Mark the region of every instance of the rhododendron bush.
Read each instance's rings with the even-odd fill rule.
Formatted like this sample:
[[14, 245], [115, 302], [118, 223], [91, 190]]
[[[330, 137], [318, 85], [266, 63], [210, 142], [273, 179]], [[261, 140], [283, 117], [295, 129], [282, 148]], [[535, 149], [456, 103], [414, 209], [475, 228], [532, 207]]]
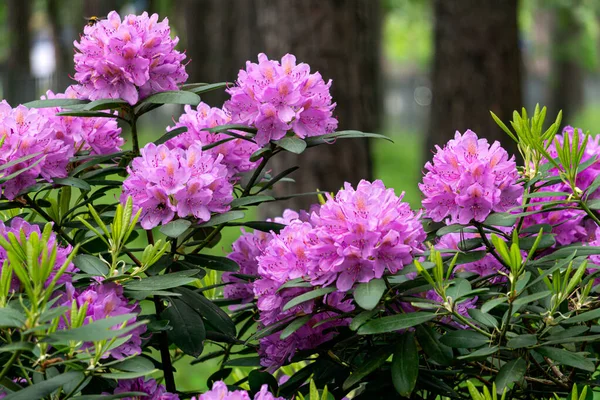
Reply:
[[[336, 192], [298, 193], [315, 199], [309, 210], [289, 210], [269, 221], [250, 220], [249, 208], [278, 200], [269, 189], [288, 180], [293, 169], [274, 171], [269, 161], [284, 152], [301, 153], [317, 145], [334, 146], [337, 140], [364, 137], [387, 139], [377, 134], [337, 130], [336, 104], [329, 91], [334, 83], [289, 53], [278, 60], [263, 54], [247, 62], [233, 83], [187, 83], [186, 64], [205, 60], [187, 60], [166, 20], [146, 14], [122, 16], [112, 11], [107, 18], [86, 26], [75, 46], [74, 85], [23, 105], [0, 104], [0, 399], [152, 399], [157, 400], [404, 399], [507, 399], [592, 398], [600, 362], [600, 275], [600, 145], [597, 138], [557, 120], [545, 125], [546, 109], [516, 113], [509, 125], [492, 115], [508, 139], [517, 142], [520, 155], [510, 154], [497, 142], [487, 142], [484, 132], [456, 132], [452, 140], [433, 149], [433, 159], [425, 164], [421, 182], [422, 208], [415, 210], [381, 180], [345, 184]], [[160, 137], [142, 138], [136, 129], [139, 118], [165, 104], [183, 104], [183, 111]], [[220, 109], [201, 102], [200, 94], [222, 89], [230, 96]], [[182, 370], [195, 372], [198, 387], [176, 385], [176, 376]], [[231, 247], [219, 243], [223, 229], [240, 233]]]

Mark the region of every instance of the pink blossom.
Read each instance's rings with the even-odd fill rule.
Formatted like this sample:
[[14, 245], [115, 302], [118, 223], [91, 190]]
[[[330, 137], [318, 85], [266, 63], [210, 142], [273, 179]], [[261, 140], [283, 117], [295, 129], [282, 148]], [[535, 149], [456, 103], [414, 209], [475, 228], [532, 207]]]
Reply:
[[131, 195], [135, 209], [142, 209], [140, 223], [144, 229], [150, 229], [158, 225], [170, 222], [176, 215], [180, 218], [193, 217], [200, 222], [208, 221], [213, 213], [223, 213], [229, 210], [229, 204], [233, 198], [233, 187], [228, 179], [229, 173], [222, 161], [223, 157], [220, 153], [215, 157], [211, 154], [203, 151], [201, 144], [195, 143], [187, 149], [170, 148], [166, 145], [156, 145], [150, 143], [141, 150], [141, 156], [134, 159], [128, 169], [129, 177], [123, 182], [122, 203]]
[[35, 184], [39, 177], [50, 183], [55, 178], [62, 178], [67, 176], [67, 166], [74, 153], [73, 138], [59, 131], [47, 114], [37, 109], [29, 109], [22, 105], [12, 108], [4, 99], [0, 104], [0, 166], [4, 165], [27, 156], [34, 156], [0, 172], [0, 177], [5, 177], [22, 170], [29, 168], [15, 177], [0, 185], [4, 195], [7, 199], [12, 200], [23, 190]]
[[[220, 109], [211, 107], [204, 103], [200, 103], [194, 111], [189, 105], [185, 107], [185, 113], [181, 115], [175, 126], [166, 128], [170, 131], [177, 128], [184, 127], [188, 130], [165, 143], [170, 148], [180, 147], [178, 148], [187, 149], [193, 144], [198, 143], [204, 146], [218, 142], [227, 139], [233, 139], [210, 149], [205, 152], [212, 154], [216, 157], [222, 154], [222, 161], [227, 167], [231, 176], [241, 172], [245, 172], [254, 169], [258, 163], [249, 161], [250, 156], [259, 149], [258, 145], [249, 140], [234, 138], [225, 134], [214, 134], [205, 130], [214, 127], [231, 123], [231, 119]], [[232, 131], [240, 135], [246, 135], [242, 131]]]
[[514, 156], [509, 159], [508, 153], [496, 141], [490, 146], [486, 139], [479, 139], [473, 131], [467, 130], [462, 136], [459, 132], [441, 149], [438, 145], [432, 161], [425, 164], [427, 172], [419, 186], [424, 196], [423, 205], [427, 216], [438, 222], [450, 217], [450, 221], [466, 224], [474, 220], [482, 223], [492, 211], [504, 212], [519, 204], [519, 200], [524, 190], [517, 182], [518, 176]]
[[[124, 397], [123, 400], [135, 400], [139, 399], [150, 400], [180, 400], [178, 395], [167, 392], [164, 385], [158, 384], [154, 379], [150, 378], [146, 379], [142, 377], [134, 379], [122, 379], [118, 381], [117, 387], [112, 394], [117, 394], [131, 392], [139, 392], [146, 393], [148, 396], [138, 397]], [[102, 393], [105, 395], [109, 395], [109, 393]]]
[[256, 142], [260, 146], [266, 145], [269, 141], [281, 139], [291, 130], [299, 137], [317, 136], [332, 132], [337, 128], [337, 121], [332, 115], [335, 106], [330, 95], [331, 80], [326, 83], [318, 72], [311, 74], [309, 65], [303, 63], [297, 64], [295, 56], [288, 54], [283, 57], [280, 62], [268, 59], [267, 55], [260, 53], [258, 57], [258, 64], [247, 61], [245, 70], [240, 70], [236, 86], [226, 89], [232, 98], [225, 103], [225, 109], [231, 116], [232, 122], [243, 124], [257, 128]]
[[[39, 112], [45, 114], [50, 120], [53, 127], [56, 131], [58, 136], [64, 135], [70, 138], [74, 143], [75, 151], [88, 150], [93, 154], [101, 155], [119, 152], [125, 140], [120, 136], [122, 130], [118, 126], [116, 119], [106, 118], [59, 116], [54, 115], [64, 110], [59, 107], [50, 108], [40, 109]], [[66, 89], [65, 93], [60, 93], [54, 94], [50, 89], [42, 99], [73, 99], [77, 98], [77, 91], [71, 86]]]
[[149, 15], [145, 12], [138, 16], [130, 14], [121, 18], [117, 12], [111, 11], [106, 18], [92, 25], [86, 26], [79, 42], [73, 42], [77, 50], [75, 54], [75, 79], [79, 84], [76, 90], [80, 97], [92, 100], [107, 98], [122, 99], [132, 105], [154, 93], [178, 89], [177, 85], [186, 81], [187, 76], [183, 62], [185, 55], [175, 50], [179, 38], [171, 39], [168, 18], [158, 23], [158, 14]]

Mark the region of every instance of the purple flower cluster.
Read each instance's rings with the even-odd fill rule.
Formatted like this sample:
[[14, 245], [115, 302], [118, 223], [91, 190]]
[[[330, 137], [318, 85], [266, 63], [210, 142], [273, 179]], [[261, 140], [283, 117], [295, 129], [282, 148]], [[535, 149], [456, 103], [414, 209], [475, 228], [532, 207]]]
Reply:
[[[247, 391], [243, 390], [230, 391], [223, 381], [216, 381], [210, 390], [197, 397], [192, 397], [192, 400], [252, 400], [248, 394]], [[286, 400], [282, 397], [276, 397], [271, 393], [269, 391], [268, 385], [264, 384], [259, 392], [254, 395], [254, 400]]]
[[[53, 127], [59, 137], [66, 136], [70, 138], [74, 141], [75, 151], [88, 150], [93, 154], [100, 155], [111, 154], [119, 151], [125, 140], [120, 136], [122, 129], [118, 127], [116, 119], [105, 118], [62, 116], [56, 116], [55, 114], [64, 110], [58, 107], [52, 108], [40, 109], [40, 112], [47, 115], [50, 120]], [[66, 89], [65, 93], [55, 93], [48, 91], [41, 99], [74, 99], [78, 97], [76, 91], [72, 85]]]
[[419, 186], [425, 198], [422, 203], [428, 217], [438, 222], [449, 216], [451, 221], [466, 225], [473, 220], [483, 222], [492, 211], [503, 212], [518, 205], [524, 189], [517, 182], [518, 176], [514, 156], [509, 159], [508, 153], [496, 141], [490, 146], [486, 139], [479, 139], [474, 132], [468, 130], [462, 135], [457, 131], [454, 139], [450, 140], [443, 148], [437, 146], [432, 162], [427, 162], [425, 166], [427, 172]]
[[24, 157], [30, 156], [32, 157], [0, 171], [0, 177], [5, 177], [22, 170], [29, 168], [11, 179], [0, 185], [5, 198], [12, 200], [23, 190], [35, 184], [36, 179], [40, 177], [49, 182], [54, 178], [67, 177], [67, 165], [74, 152], [73, 141], [71, 137], [56, 130], [52, 120], [44, 113], [36, 109], [29, 109], [22, 105], [12, 108], [4, 99], [0, 104], [0, 167]]
[[[8, 234], [13, 233], [19, 241], [23, 240], [28, 241], [31, 235], [34, 234], [41, 238], [41, 230], [38, 225], [30, 224], [21, 218], [18, 217], [11, 220], [10, 226], [5, 225], [4, 221], [0, 221], [0, 235], [8, 240]], [[73, 248], [68, 245], [65, 247], [58, 245], [56, 248], [56, 255], [53, 271], [48, 278], [47, 285], [54, 279], [56, 270], [60, 269], [67, 259]], [[57, 283], [60, 284], [70, 283], [72, 280], [72, 274], [79, 270], [71, 263], [66, 269], [64, 274], [58, 279]], [[7, 258], [7, 254], [5, 249], [0, 246], [0, 271]], [[57, 244], [56, 239], [56, 235], [53, 231], [49, 236], [48, 244], [49, 248], [53, 248]], [[11, 290], [17, 291], [20, 287], [18, 279], [14, 275], [11, 285]]]
[[76, 89], [82, 98], [93, 100], [108, 98], [121, 98], [133, 106], [141, 99], [158, 92], [178, 89], [177, 84], [185, 82], [188, 76], [182, 63], [186, 55], [174, 49], [178, 42], [178, 38], [171, 39], [168, 18], [158, 23], [158, 14], [149, 15], [145, 12], [141, 16], [127, 15], [122, 20], [117, 12], [111, 11], [106, 18], [84, 28], [84, 33], [79, 42], [73, 42], [77, 50], [75, 57], [75, 78], [80, 86]]
[[381, 277], [386, 271], [393, 274], [412, 262], [414, 256], [426, 238], [419, 216], [412, 211], [408, 203], [402, 201], [403, 194], [396, 196], [393, 189], [386, 189], [382, 181], [378, 180], [371, 183], [362, 179], [355, 191], [348, 182], [333, 198], [328, 195], [327, 200], [318, 213], [312, 213], [311, 221], [315, 227], [310, 257], [311, 261], [310, 275], [313, 284], [328, 285], [335, 283], [338, 289], [342, 291], [348, 290], [357, 282], [368, 282], [373, 279]]
[[202, 150], [201, 144], [195, 143], [185, 150], [180, 148], [170, 148], [166, 145], [156, 145], [149, 143], [141, 151], [141, 157], [135, 158], [127, 170], [130, 176], [123, 182], [122, 202], [132, 195], [134, 207], [143, 209], [140, 219], [143, 229], [150, 229], [160, 224], [166, 224], [176, 216], [182, 218], [193, 216], [201, 222], [210, 220], [211, 212], [223, 213], [229, 210], [229, 204], [233, 198], [233, 187], [228, 178], [230, 174], [222, 161], [223, 157], [220, 153], [216, 158], [211, 154]]
[[[91, 322], [121, 315], [134, 313], [139, 314], [141, 310], [137, 302], [130, 304], [128, 299], [123, 294], [123, 287], [115, 283], [110, 282], [108, 283], [96, 283], [84, 289], [75, 289], [71, 286], [67, 285], [66, 295], [61, 302], [64, 305], [70, 306], [74, 300], [79, 308], [87, 304], [87, 313], [83, 324], [85, 325]], [[146, 330], [146, 326], [142, 325], [135, 328], [126, 334], [131, 336], [128, 341], [117, 347], [109, 351], [104, 357], [112, 356], [117, 359], [121, 359], [131, 356], [141, 354], [141, 336]], [[137, 322], [135, 317], [128, 321], [128, 325]], [[64, 329], [65, 325], [64, 320], [60, 326]], [[86, 344], [85, 347], [91, 347], [91, 344]], [[115, 326], [115, 330], [121, 326]]]
[[[370, 182], [361, 181], [355, 190], [348, 184], [333, 197], [329, 195], [323, 206], [313, 208], [310, 214], [293, 215], [289, 212], [281, 222], [288, 225], [277, 234], [273, 233], [269, 237], [261, 233], [243, 235], [234, 245], [234, 252], [229, 256], [239, 263], [243, 274], [256, 274], [261, 278], [252, 283], [236, 282], [226, 295], [231, 298], [251, 299], [250, 288], [258, 299], [259, 319], [262, 327], [287, 319], [292, 320], [295, 316], [312, 315], [306, 324], [282, 341], [279, 332], [260, 340], [260, 351], [263, 366], [277, 367], [289, 361], [298, 350], [312, 349], [329, 340], [335, 335], [335, 328], [347, 325], [349, 321], [339, 315], [355, 309], [351, 299], [345, 299], [345, 292], [350, 289], [358, 282], [365, 282], [382, 277], [385, 272], [395, 273], [411, 262], [425, 239], [425, 234], [418, 218], [392, 189], [386, 189], [381, 181]], [[307, 301], [284, 311], [284, 306], [292, 299], [312, 289], [304, 287], [290, 287], [281, 289], [282, 285], [298, 277], [314, 286], [324, 286], [335, 285], [338, 290], [327, 295], [324, 299]]]
[[[552, 232], [555, 236], [556, 242], [560, 245], [566, 245], [586, 240], [595, 228], [589, 228], [586, 222], [586, 213], [580, 209], [573, 203], [567, 203], [565, 209], [546, 211], [527, 216], [524, 220], [524, 227], [539, 224], [548, 224], [552, 226]], [[590, 166], [578, 173], [576, 183], [577, 187], [585, 193], [592, 183], [600, 174], [600, 160], [596, 159]], [[600, 157], [600, 137], [590, 137], [585, 148], [581, 163], [585, 163], [594, 157]], [[542, 211], [542, 202], [566, 200], [568, 195], [560, 196], [538, 197], [530, 199], [530, 205], [526, 211]], [[536, 192], [561, 192], [571, 194], [572, 190], [568, 184], [562, 182], [552, 185], [536, 188]], [[562, 144], [566, 135], [572, 144], [575, 133], [579, 136], [580, 144], [583, 140], [584, 136], [580, 129], [575, 129], [567, 125], [561, 135], [557, 135], [556, 140]], [[553, 142], [548, 149], [549, 155], [554, 158], [558, 157], [556, 146]], [[596, 199], [600, 197], [600, 191], [596, 189], [595, 193], [589, 193], [589, 199]], [[559, 176], [559, 171], [552, 167], [549, 171], [550, 176]]]
[[[250, 156], [260, 148], [254, 142], [238, 138], [233, 138], [225, 134], [214, 134], [205, 130], [217, 126], [229, 124], [231, 120], [222, 109], [216, 108], [212, 108], [204, 103], [200, 103], [194, 111], [189, 105], [185, 105], [185, 113], [181, 115], [174, 127], [167, 128], [168, 131], [181, 127], [186, 127], [187, 131], [166, 142], [166, 145], [172, 148], [179, 147], [177, 148], [187, 149], [194, 144], [198, 143], [204, 146], [218, 142], [227, 139], [234, 139], [207, 150], [208, 153], [212, 154], [216, 157], [219, 153], [223, 156], [222, 161], [227, 167], [231, 175], [235, 175], [239, 172], [245, 172], [253, 169], [257, 166], [257, 162], [250, 162]], [[243, 136], [243, 132], [233, 131]]]
[[[123, 400], [180, 400], [178, 395], [167, 392], [164, 385], [160, 385], [152, 378], [145, 379], [140, 377], [141, 378], [119, 380], [116, 388], [113, 393], [115, 395], [122, 393], [133, 392], [139, 392], [146, 393], [147, 396], [124, 397]], [[109, 395], [109, 393], [104, 393], [104, 395]]]
[[258, 130], [256, 137], [258, 145], [263, 146], [271, 140], [282, 139], [290, 129], [301, 138], [321, 135], [332, 132], [337, 128], [337, 120], [331, 116], [335, 107], [330, 94], [331, 81], [326, 83], [318, 72], [311, 74], [309, 65], [304, 63], [296, 64], [295, 56], [287, 54], [281, 59], [281, 63], [275, 60], [269, 60], [267, 56], [261, 53], [258, 57], [258, 64], [247, 61], [245, 70], [239, 70], [237, 85], [226, 90], [232, 97], [225, 104], [225, 110], [231, 114], [232, 122], [253, 126]]

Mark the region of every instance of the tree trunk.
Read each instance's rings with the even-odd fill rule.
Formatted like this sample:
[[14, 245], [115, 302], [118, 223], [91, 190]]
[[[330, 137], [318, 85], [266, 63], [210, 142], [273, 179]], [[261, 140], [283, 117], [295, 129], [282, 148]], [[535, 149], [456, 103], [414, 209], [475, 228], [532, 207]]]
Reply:
[[19, 104], [34, 100], [35, 94], [35, 83], [31, 74], [30, 57], [31, 41], [31, 37], [29, 29], [29, 22], [31, 14], [31, 2], [27, 1], [13, 0], [6, 0], [7, 16], [9, 52], [6, 63], [6, 70], [3, 74], [4, 79], [3, 84], [4, 97], [13, 107]]
[[[201, 82], [213, 83], [226, 81], [235, 82], [239, 70], [245, 67], [245, 61], [256, 58], [257, 53], [261, 51], [260, 41], [255, 26], [255, 0], [238, 1], [234, 0], [183, 0], [180, 7], [176, 9], [179, 29], [182, 33], [180, 37], [190, 62], [185, 69], [189, 75], [188, 83]], [[202, 95], [202, 100], [212, 106], [220, 107], [227, 97], [223, 90]]]
[[[74, 65], [72, 43], [74, 38], [65, 38], [64, 34], [66, 26], [65, 22], [61, 17], [60, 7], [65, 6], [64, 2], [60, 0], [47, 0], [46, 4], [49, 23], [51, 30], [54, 49], [56, 66], [55, 73], [55, 87], [49, 88], [57, 92], [64, 92], [68, 86], [75, 82], [69, 77], [74, 76]], [[83, 30], [84, 20], [81, 20], [79, 29]]]
[[96, 16], [102, 18], [106, 17], [109, 12], [114, 10], [119, 12], [119, 6], [122, 5], [123, 1], [115, 0], [85, 0], [84, 5], [84, 17], [89, 17]]
[[580, 39], [581, 26], [570, 7], [556, 7], [552, 36], [552, 72], [551, 81], [552, 85], [551, 96], [552, 116], [561, 109], [563, 113], [562, 118], [563, 125], [567, 125], [582, 107], [584, 102], [584, 71], [581, 58], [576, 54], [580, 49], [576, 42]]
[[497, 140], [512, 154], [517, 154], [516, 145], [493, 121], [489, 112], [492, 111], [504, 121], [511, 119], [513, 110], [520, 110], [522, 103], [521, 80], [521, 56], [518, 39], [517, 8], [517, 0], [434, 0], [435, 28], [435, 51], [432, 75], [433, 97], [430, 125], [426, 143], [425, 160], [431, 159], [431, 152], [436, 144], [441, 146], [454, 136], [455, 131], [473, 130], [481, 137], [487, 138], [490, 143]]
[[[372, 132], [378, 129], [381, 109], [380, 82], [379, 83], [381, 25], [380, 4], [379, 0], [308, 0], [298, 1], [256, 0], [256, 15], [258, 29], [265, 41], [264, 52], [272, 59], [278, 59], [287, 53], [295, 54], [298, 61], [309, 63], [312, 72], [319, 71], [325, 80], [332, 79], [332, 96], [337, 105], [334, 115], [339, 119], [338, 130], [353, 129]], [[291, 175], [297, 183], [281, 183], [274, 189], [274, 195], [278, 196], [322, 190], [334, 192], [340, 189], [346, 181], [355, 185], [361, 179], [371, 179], [372, 171], [369, 142], [365, 139], [351, 139], [310, 149], [300, 156], [287, 153], [275, 157], [270, 165], [273, 175], [297, 164], [301, 169]], [[285, 208], [305, 209], [316, 200], [315, 196], [294, 198], [284, 202], [270, 203], [267, 208], [262, 209], [264, 216], [280, 215]]]

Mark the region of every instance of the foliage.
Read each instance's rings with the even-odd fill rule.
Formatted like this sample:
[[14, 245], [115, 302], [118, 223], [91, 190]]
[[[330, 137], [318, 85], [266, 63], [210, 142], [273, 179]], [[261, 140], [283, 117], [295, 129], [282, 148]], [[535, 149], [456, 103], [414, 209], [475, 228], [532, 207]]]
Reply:
[[[248, 62], [235, 84], [180, 84], [175, 91], [161, 66], [185, 76], [180, 52], [169, 58], [160, 49], [172, 52], [177, 41], [166, 34], [168, 25], [146, 15], [121, 18], [111, 12], [110, 22], [86, 27], [88, 50], [76, 54], [84, 85], [14, 108], [3, 102], [0, 145], [6, 150], [0, 158], [2, 222], [0, 226], [0, 386], [6, 399], [54, 398], [253, 399], [258, 400], [291, 399], [514, 399], [587, 398], [598, 390], [595, 376], [599, 363], [597, 280], [600, 258], [599, 226], [600, 148], [599, 140], [569, 126], [559, 133], [560, 116], [545, 129], [546, 109], [516, 113], [509, 124], [491, 116], [518, 145], [523, 166], [498, 145], [467, 131], [438, 149], [424, 170], [422, 210], [415, 211], [381, 181], [347, 184], [336, 193], [314, 192], [315, 204], [309, 211], [291, 210], [269, 221], [246, 220], [252, 207], [279, 200], [268, 189], [287, 181], [296, 168], [273, 172], [268, 161], [286, 152], [299, 153], [343, 139], [383, 136], [355, 131], [335, 131], [330, 83], [288, 54], [279, 62], [260, 55], [258, 64]], [[164, 104], [187, 104], [183, 116], [161, 136], [141, 144], [136, 129], [139, 118]], [[176, 368], [186, 356], [197, 366], [216, 359], [220, 368], [206, 379], [209, 392], [183, 392], [175, 386]], [[208, 252], [219, 245], [223, 229], [245, 229], [227, 257]], [[222, 110], [200, 103], [201, 94], [227, 87], [231, 98]], [[121, 148], [120, 128], [131, 130], [132, 150]], [[96, 53], [110, 49], [120, 66]], [[137, 51], [158, 63], [132, 61]], [[110, 129], [98, 129], [104, 119], [111, 121]]]

